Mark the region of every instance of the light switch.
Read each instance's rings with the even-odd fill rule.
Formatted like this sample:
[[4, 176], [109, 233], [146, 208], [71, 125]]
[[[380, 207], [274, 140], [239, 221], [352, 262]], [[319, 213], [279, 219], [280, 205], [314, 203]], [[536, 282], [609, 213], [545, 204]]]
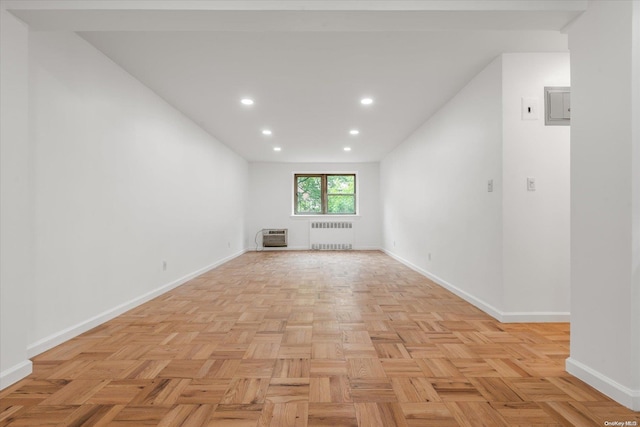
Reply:
[[522, 120], [538, 120], [538, 102], [537, 98], [526, 98], [522, 97]]
[[536, 189], [535, 178], [531, 177], [527, 177], [527, 191], [536, 191]]

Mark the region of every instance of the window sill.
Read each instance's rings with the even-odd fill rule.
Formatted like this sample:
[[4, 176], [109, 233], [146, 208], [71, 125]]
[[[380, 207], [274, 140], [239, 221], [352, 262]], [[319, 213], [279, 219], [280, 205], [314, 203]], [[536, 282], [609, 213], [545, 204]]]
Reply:
[[292, 219], [304, 219], [309, 218], [313, 219], [328, 218], [338, 218], [342, 219], [349, 218], [358, 218], [362, 216], [358, 214], [353, 215], [353, 214], [342, 215], [338, 214], [334, 215], [326, 214], [323, 215], [290, 215], [291, 220]]

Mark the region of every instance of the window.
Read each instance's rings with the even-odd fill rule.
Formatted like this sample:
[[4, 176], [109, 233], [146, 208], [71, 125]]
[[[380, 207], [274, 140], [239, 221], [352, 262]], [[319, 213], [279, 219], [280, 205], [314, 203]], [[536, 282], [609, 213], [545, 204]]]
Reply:
[[294, 174], [294, 213], [297, 215], [318, 215], [327, 214], [331, 215], [350, 214], [356, 214], [356, 178], [355, 174]]

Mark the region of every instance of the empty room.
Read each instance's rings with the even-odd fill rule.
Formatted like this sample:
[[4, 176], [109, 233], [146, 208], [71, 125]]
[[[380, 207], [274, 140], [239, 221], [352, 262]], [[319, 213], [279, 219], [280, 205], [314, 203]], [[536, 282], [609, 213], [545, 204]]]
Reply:
[[472, 0], [283, 1], [169, 0], [0, 0], [0, 426], [529, 426], [638, 426], [640, 417], [640, 0]]

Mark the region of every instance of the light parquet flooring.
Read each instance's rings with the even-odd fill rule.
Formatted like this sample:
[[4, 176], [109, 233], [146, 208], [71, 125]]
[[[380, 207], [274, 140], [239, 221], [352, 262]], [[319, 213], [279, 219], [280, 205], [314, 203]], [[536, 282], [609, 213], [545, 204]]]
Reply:
[[564, 362], [569, 350], [569, 324], [501, 324], [479, 310], [380, 252], [250, 252], [35, 358], [33, 374], [0, 393], [0, 426], [9, 426], [253, 426], [439, 426], [603, 426], [605, 421], [640, 421], [640, 415], [622, 407], [564, 371]]

